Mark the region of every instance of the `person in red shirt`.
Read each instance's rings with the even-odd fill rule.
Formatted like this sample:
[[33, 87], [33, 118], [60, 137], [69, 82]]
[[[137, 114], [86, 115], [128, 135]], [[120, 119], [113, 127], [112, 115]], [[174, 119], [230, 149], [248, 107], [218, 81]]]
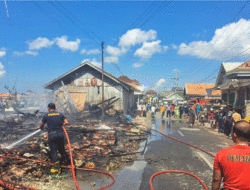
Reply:
[[232, 139], [236, 145], [231, 147], [220, 150], [217, 154], [214, 160], [214, 168], [212, 184], [212, 190], [219, 190], [222, 178], [224, 185], [223, 190], [245, 190], [250, 189], [250, 149], [249, 145], [250, 135], [250, 123], [243, 121], [236, 122], [234, 129], [233, 130]]

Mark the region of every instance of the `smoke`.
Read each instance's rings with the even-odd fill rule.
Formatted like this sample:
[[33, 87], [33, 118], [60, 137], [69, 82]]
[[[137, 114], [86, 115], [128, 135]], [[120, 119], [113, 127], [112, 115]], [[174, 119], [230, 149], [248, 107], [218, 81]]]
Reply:
[[42, 94], [28, 94], [23, 96], [19, 98], [19, 102], [20, 102], [24, 103], [25, 107], [25, 108], [36, 109], [40, 110], [40, 112], [47, 112], [47, 105], [52, 102], [54, 102], [54, 96], [49, 93], [46, 93]]

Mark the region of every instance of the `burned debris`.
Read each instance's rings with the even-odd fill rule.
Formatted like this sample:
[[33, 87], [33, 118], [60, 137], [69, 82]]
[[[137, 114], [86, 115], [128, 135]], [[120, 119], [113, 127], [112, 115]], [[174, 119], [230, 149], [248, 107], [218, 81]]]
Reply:
[[[71, 142], [71, 147], [73, 154], [74, 163], [75, 167], [79, 168], [96, 169], [110, 172], [114, 172], [122, 168], [136, 159], [139, 154], [143, 154], [143, 151], [138, 152], [141, 142], [146, 140], [145, 136], [149, 134], [145, 127], [137, 125], [125, 118], [123, 113], [114, 109], [113, 104], [120, 98], [112, 97], [104, 101], [105, 121], [101, 122], [100, 118], [102, 109], [102, 102], [89, 106], [89, 110], [78, 112], [74, 117], [68, 113], [67, 117], [69, 118], [70, 125], [66, 128]], [[32, 132], [36, 131], [38, 124], [41, 119], [38, 109], [32, 113], [25, 113], [19, 110], [20, 123], [16, 123], [11, 127], [11, 131], [7, 131], [10, 127], [8, 122], [1, 122], [2, 131], [6, 133], [2, 143], [2, 147], [0, 150], [0, 180], [10, 183], [13, 187], [16, 183], [26, 185], [41, 183], [45, 186], [49, 186], [48, 182], [52, 179], [48, 172], [49, 166], [42, 162], [50, 162], [48, 140], [47, 133], [42, 131], [35, 136], [16, 146], [9, 149], [4, 148], [9, 144]], [[65, 177], [70, 179], [71, 173], [67, 171]], [[68, 144], [65, 138], [65, 148], [68, 152]], [[38, 162], [32, 162], [28, 159], [40, 161]], [[19, 159], [12, 159], [14, 158], [21, 158]]]

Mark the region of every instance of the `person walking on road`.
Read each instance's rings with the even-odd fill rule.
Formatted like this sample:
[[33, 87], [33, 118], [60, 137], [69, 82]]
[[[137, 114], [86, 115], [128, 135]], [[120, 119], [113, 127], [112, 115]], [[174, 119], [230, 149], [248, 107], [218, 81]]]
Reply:
[[165, 106], [163, 104], [160, 108], [161, 116], [161, 118], [163, 118], [165, 111]]
[[179, 111], [180, 115], [179, 117], [181, 120], [183, 113], [183, 107], [181, 103], [179, 106]]
[[173, 117], [178, 118], [180, 117], [179, 105], [176, 105], [174, 111], [175, 116]]
[[200, 119], [200, 115], [201, 107], [199, 103], [198, 103], [196, 107], [196, 112], [198, 121]]
[[212, 186], [212, 190], [220, 190], [220, 185], [223, 179], [223, 185], [224, 183], [223, 189], [228, 190], [250, 190], [250, 182], [249, 178], [250, 170], [250, 149], [249, 145], [250, 137], [250, 123], [244, 121], [236, 122], [234, 128], [233, 127], [232, 139], [235, 144], [234, 146], [220, 150], [217, 154], [214, 160], [213, 175]]
[[153, 104], [151, 107], [151, 115], [153, 119], [155, 117], [156, 109], [155, 105]]
[[171, 106], [172, 118], [173, 118], [175, 114], [174, 109], [175, 111], [175, 105], [173, 103]]
[[139, 104], [137, 110], [138, 108], [138, 113], [141, 118], [142, 112], [142, 104], [141, 103]]
[[142, 108], [143, 116], [144, 117], [148, 116], [147, 115], [147, 109], [146, 104], [143, 104]]
[[50, 157], [51, 161], [54, 165], [49, 172], [59, 174], [61, 173], [60, 161], [59, 163], [58, 152], [59, 152], [62, 160], [66, 165], [69, 164], [69, 157], [67, 153], [65, 152], [64, 141], [64, 132], [62, 127], [65, 125], [68, 125], [68, 122], [64, 115], [56, 111], [55, 112], [56, 107], [54, 103], [50, 103], [48, 106], [48, 112], [50, 113], [45, 114], [42, 120], [40, 126], [41, 131], [45, 128], [45, 124], [47, 124], [46, 130], [48, 131], [48, 141], [50, 149]]
[[190, 127], [193, 127], [195, 122], [196, 116], [196, 112], [195, 114], [194, 108], [190, 108], [189, 115], [189, 119]]
[[171, 106], [168, 104], [166, 107], [166, 116], [167, 118], [171, 118]]
[[201, 126], [204, 126], [205, 124], [205, 113], [203, 109], [200, 114], [201, 120]]
[[219, 126], [218, 133], [224, 133], [224, 127], [223, 112], [223, 107], [222, 107], [219, 112], [218, 117], [218, 124]]

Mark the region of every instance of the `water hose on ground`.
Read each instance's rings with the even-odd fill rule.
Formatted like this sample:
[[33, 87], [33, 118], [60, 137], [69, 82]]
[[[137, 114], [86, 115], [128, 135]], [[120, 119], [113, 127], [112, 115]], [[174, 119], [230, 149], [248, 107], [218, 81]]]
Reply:
[[[77, 182], [75, 174], [75, 169], [83, 171], [88, 171], [92, 172], [101, 173], [107, 175], [113, 179], [113, 181], [108, 185], [107, 186], [96, 189], [97, 190], [102, 190], [107, 188], [111, 186], [115, 183], [115, 177], [111, 174], [103, 171], [91, 169], [77, 168], [75, 168], [73, 162], [73, 158], [70, 141], [68, 134], [64, 126], [63, 128], [64, 132], [66, 136], [66, 138], [68, 142], [69, 153], [70, 153], [71, 166], [61, 166], [64, 168], [70, 169], [72, 170], [72, 174], [75, 185], [78, 190], [81, 190]], [[0, 180], [0, 185], [1, 185], [9, 189], [15, 190], [19, 190], [18, 188], [14, 187], [11, 185], [9, 184], [11, 183], [18, 186], [28, 189], [32, 190], [36, 190], [38, 189], [28, 186], [26, 186], [21, 184], [6, 180]], [[16, 157], [6, 156], [2, 154], [0, 154], [0, 158], [13, 159], [15, 159], [25, 161], [29, 161], [33, 162], [40, 163], [47, 165], [53, 166], [54, 164], [46, 162], [39, 160], [28, 159], [26, 158]]]
[[[65, 128], [63, 127], [68, 143], [69, 151], [70, 155], [71, 165], [70, 167], [66, 166], [61, 166], [64, 168], [71, 169], [72, 171], [73, 178], [76, 186], [78, 190], [80, 190], [80, 188], [77, 182], [75, 174], [75, 169], [84, 171], [88, 171], [101, 173], [110, 176], [113, 180], [110, 184], [104, 187], [97, 189], [98, 190], [102, 190], [107, 188], [113, 185], [115, 181], [115, 177], [111, 174], [103, 171], [91, 169], [78, 168], [74, 168], [71, 146], [68, 134]], [[205, 190], [208, 190], [207, 186], [204, 183], [200, 178], [193, 174], [185, 171], [172, 170], [169, 170], [165, 171], [161, 171], [154, 174], [150, 179], [150, 186], [151, 190], [153, 190], [153, 186], [152, 182], [154, 177], [161, 174], [168, 173], [181, 173], [189, 175], [195, 178], [201, 183]], [[36, 190], [36, 188], [31, 187], [20, 184], [11, 181], [0, 180], [0, 185], [1, 185], [7, 188], [15, 190], [20, 190], [8, 184], [10, 183], [32, 190]], [[207, 154], [213, 157], [215, 157], [214, 155], [196, 146], [177, 139], [170, 136], [166, 135], [163, 133], [154, 129], [150, 128], [151, 130], [156, 132], [166, 137], [171, 139], [182, 143], [195, 148], [206, 153]], [[35, 162], [53, 166], [53, 164], [51, 163], [45, 162], [43, 161], [30, 159], [18, 157], [13, 157], [2, 155], [0, 153], [0, 158], [16, 159], [18, 160]], [[139, 123], [138, 124], [148, 128], [149, 127]]]
[[[205, 190], [208, 190], [208, 188], [200, 178], [193, 174], [185, 171], [172, 170], [168, 170], [166, 171], [162, 171], [158, 172], [151, 176], [150, 181], [150, 186], [151, 190], [153, 190], [153, 186], [152, 182], [154, 177], [161, 174], [168, 173], [181, 173], [189, 175], [195, 178], [201, 183]], [[214, 157], [216, 156], [212, 154], [207, 151], [204, 150], [199, 147], [188, 143], [172, 137], [161, 132], [157, 130], [150, 128], [149, 129], [158, 133], [166, 137], [171, 139], [182, 143], [195, 148], [213, 157]], [[138, 123], [136, 124], [138, 124], [148, 128], [148, 126]]]

